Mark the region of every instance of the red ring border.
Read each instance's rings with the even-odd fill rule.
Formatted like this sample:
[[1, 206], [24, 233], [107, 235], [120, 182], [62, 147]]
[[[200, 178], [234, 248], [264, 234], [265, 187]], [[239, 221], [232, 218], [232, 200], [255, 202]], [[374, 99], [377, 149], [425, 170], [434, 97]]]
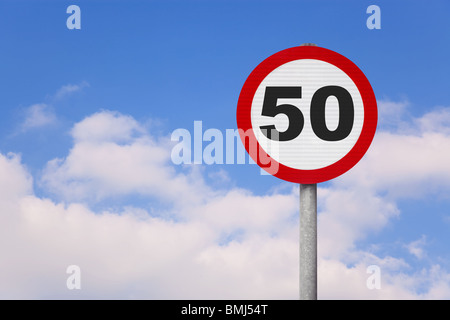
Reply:
[[[304, 184], [312, 184], [327, 181], [337, 177], [348, 171], [364, 156], [372, 141], [376, 131], [378, 114], [375, 94], [368, 80], [362, 71], [349, 59], [331, 50], [314, 46], [300, 46], [283, 50], [274, 54], [263, 61], [250, 73], [241, 90], [237, 105], [236, 118], [241, 140], [253, 160], [264, 170], [268, 163], [261, 163], [260, 158], [268, 158], [278, 164], [278, 169], [274, 176], [287, 181]], [[302, 170], [283, 165], [272, 158], [261, 148], [254, 134], [251, 122], [251, 106], [256, 90], [269, 73], [283, 64], [299, 59], [314, 59], [330, 63], [342, 70], [350, 77], [357, 87], [361, 95], [364, 109], [364, 119], [361, 134], [353, 147], [343, 158], [332, 164], [322, 168], [310, 170]], [[251, 144], [256, 142], [259, 152], [264, 152], [264, 157], [252, 154], [249, 150]], [[247, 137], [252, 140], [249, 144], [245, 143], [246, 133]]]

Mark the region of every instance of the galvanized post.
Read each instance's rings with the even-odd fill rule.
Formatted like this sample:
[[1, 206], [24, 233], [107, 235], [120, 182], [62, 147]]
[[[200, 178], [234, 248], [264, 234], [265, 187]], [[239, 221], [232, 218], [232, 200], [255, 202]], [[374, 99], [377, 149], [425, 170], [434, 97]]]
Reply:
[[[317, 300], [317, 184], [300, 184], [300, 300]], [[315, 43], [305, 43], [300, 46], [317, 46]]]
[[317, 300], [317, 184], [300, 184], [300, 300]]

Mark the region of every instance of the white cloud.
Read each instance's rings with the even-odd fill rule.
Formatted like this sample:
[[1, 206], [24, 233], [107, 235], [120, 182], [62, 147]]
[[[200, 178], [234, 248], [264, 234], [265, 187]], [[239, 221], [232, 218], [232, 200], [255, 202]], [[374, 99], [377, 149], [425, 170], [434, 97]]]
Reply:
[[[20, 131], [25, 132], [31, 129], [39, 128], [47, 126], [56, 123], [57, 119], [54, 109], [52, 105], [47, 103], [36, 103], [25, 109], [24, 114], [24, 119], [20, 126]], [[70, 84], [61, 87], [56, 93], [53, 97], [53, 100], [58, 100], [69, 95], [73, 93], [81, 90], [85, 87], [90, 85], [84, 81], [79, 84], [74, 85]]]
[[82, 82], [78, 84], [68, 84], [63, 86], [55, 93], [54, 98], [55, 99], [61, 99], [73, 93], [81, 90], [86, 87], [89, 87], [89, 83], [85, 81]]
[[32, 194], [32, 182], [33, 180], [31, 176], [23, 166], [21, 163], [21, 159], [19, 155], [13, 153], [9, 153], [5, 156], [0, 153], [0, 194], [6, 199], [11, 199], [9, 200], [14, 201], [18, 198], [28, 195]]
[[35, 104], [29, 107], [25, 111], [25, 117], [22, 123], [21, 127], [22, 131], [27, 131], [31, 129], [42, 127], [55, 123], [56, 119], [54, 112], [50, 106], [41, 102], [40, 104]]
[[203, 178], [193, 169], [190, 174], [177, 174], [174, 168], [170, 163], [170, 145], [163, 143], [158, 144], [135, 120], [130, 117], [108, 111], [104, 111], [86, 118], [74, 126], [72, 133], [75, 143], [68, 156], [63, 159], [55, 159], [49, 162], [44, 172], [42, 181], [49, 190], [65, 199], [80, 200], [97, 200], [119, 195], [136, 193], [149, 196], [155, 196], [163, 200], [183, 204], [196, 203], [204, 198], [211, 190], [204, 185]]
[[417, 240], [413, 241], [410, 243], [406, 245], [407, 250], [418, 259], [423, 259], [426, 255], [426, 251], [425, 253], [424, 246], [425, 246], [427, 241], [425, 235], [423, 235]]
[[[297, 288], [292, 279], [296, 277], [297, 246], [295, 237], [281, 236], [280, 231], [289, 231], [289, 227], [273, 222], [279, 219], [279, 213], [275, 209], [281, 200], [289, 200], [289, 196], [276, 195], [256, 198], [247, 192], [239, 192], [211, 199], [198, 215], [182, 222], [152, 217], [143, 210], [126, 209], [120, 212], [93, 212], [84, 205], [58, 203], [29, 194], [31, 183], [29, 176], [15, 158], [0, 158], [0, 167], [5, 166], [11, 179], [22, 182], [15, 198], [0, 196], [0, 204], [11, 203], [8, 209], [1, 212], [2, 222], [0, 226], [0, 249], [5, 263], [0, 264], [0, 298], [36, 298], [40, 297], [61, 298], [81, 297], [102, 298], [208, 298], [288, 298], [296, 294]], [[65, 287], [66, 267], [73, 264], [79, 265], [82, 273], [82, 289], [79, 293], [70, 291]], [[240, 228], [252, 231], [238, 241], [222, 242], [227, 233]], [[254, 212], [248, 217], [242, 217], [249, 210], [261, 210], [260, 215], [266, 218], [253, 226], [259, 212]], [[235, 202], [235, 197], [245, 205], [241, 209]], [[218, 220], [227, 218], [226, 224], [223, 228]], [[281, 220], [290, 220], [288, 211]], [[284, 209], [291, 210], [293, 205], [287, 204]], [[288, 234], [295, 235], [292, 229]], [[266, 261], [269, 256], [272, 262]]]
[[360, 188], [356, 185], [351, 188], [339, 188], [319, 189], [319, 203], [321, 203], [320, 214], [318, 218], [319, 227], [318, 232], [320, 239], [319, 248], [321, 256], [325, 258], [337, 258], [339, 259], [348, 258], [349, 250], [352, 251], [356, 242], [363, 239], [385, 227], [389, 220], [399, 215], [399, 211], [394, 203], [388, 201], [364, 188]]
[[[390, 257], [381, 258], [367, 252], [362, 252], [355, 246], [359, 241], [383, 229], [401, 213], [397, 206], [398, 199], [419, 199], [431, 195], [445, 196], [450, 188], [450, 134], [445, 129], [447, 125], [446, 115], [449, 109], [439, 109], [414, 120], [406, 126], [402, 123], [402, 130], [390, 132], [382, 131], [377, 134], [371, 147], [363, 159], [350, 171], [332, 182], [330, 187], [319, 190], [320, 213], [319, 218], [319, 246], [321, 261], [327, 267], [321, 269], [322, 283], [327, 283], [327, 290], [323, 297], [334, 297], [372, 299], [409, 299], [413, 298], [436, 299], [446, 299], [450, 296], [448, 271], [442, 270], [439, 265], [432, 266], [428, 269], [414, 270], [406, 262]], [[364, 273], [364, 268], [371, 264], [380, 265], [382, 272], [382, 290], [368, 290], [362, 283], [362, 279], [367, 277]], [[404, 246], [417, 258], [422, 260], [425, 256], [426, 235]], [[435, 272], [436, 267], [441, 272]]]
[[399, 101], [392, 101], [388, 99], [377, 100], [378, 114], [378, 121], [379, 125], [383, 128], [400, 128], [406, 125], [405, 123], [408, 119], [408, 108], [410, 104], [407, 100]]
[[134, 137], [145, 134], [145, 129], [134, 119], [130, 116], [123, 115], [117, 112], [104, 111], [91, 115], [80, 122], [75, 124], [71, 132], [75, 142], [89, 142], [96, 143], [109, 142], [126, 143], [131, 141]]
[[367, 264], [360, 263], [350, 267], [341, 261], [333, 259], [324, 259], [319, 262], [318, 272], [320, 276], [318, 277], [319, 289], [324, 288], [320, 293], [320, 299], [357, 299], [415, 299], [419, 297], [413, 291], [404, 284], [413, 279], [413, 277], [405, 276], [401, 274], [396, 274], [392, 279], [389, 273], [385, 272], [386, 267], [380, 267], [381, 271], [381, 289], [368, 289], [366, 282], [370, 274], [367, 273]]
[[[214, 188], [205, 182], [202, 171], [195, 166], [177, 171], [170, 162], [170, 140], [153, 138], [144, 127], [131, 117], [114, 112], [103, 111], [90, 116], [75, 125], [71, 132], [75, 143], [65, 158], [50, 160], [43, 173], [43, 187], [58, 196], [61, 202], [33, 195], [31, 177], [16, 155], [0, 156], [0, 192], [0, 241], [0, 249], [5, 263], [0, 264], [0, 298], [84, 298], [251, 299], [297, 299], [298, 292], [298, 188], [293, 186], [292, 191], [256, 196], [247, 190], [234, 188], [227, 190]], [[423, 130], [420, 135], [381, 133], [367, 155], [353, 170], [319, 191], [319, 299], [379, 299], [450, 298], [450, 274], [438, 264], [416, 271], [402, 258], [390, 256], [378, 256], [357, 246], [360, 240], [383, 229], [401, 213], [397, 206], [398, 194], [394, 192], [399, 185], [407, 190], [401, 196], [414, 197], [412, 191], [433, 175], [434, 189], [447, 185], [446, 176], [448, 168], [438, 160], [425, 157], [411, 160], [417, 165], [403, 165], [397, 156], [407, 160], [418, 145], [435, 156], [439, 148], [444, 155], [448, 137], [443, 133], [433, 133], [441, 139], [429, 140], [429, 130]], [[168, 214], [154, 212], [158, 207], [150, 209], [130, 207], [95, 211], [86, 204], [97, 200], [139, 194], [166, 202]], [[80, 265], [82, 273], [82, 291], [68, 291], [65, 286], [67, 265]], [[381, 290], [369, 290], [366, 285], [368, 275], [365, 268], [373, 263], [381, 267]], [[423, 242], [408, 244], [411, 254], [423, 257]], [[385, 151], [394, 159], [388, 162]]]
[[[9, 298], [62, 297], [132, 298], [284, 298], [297, 297], [297, 277], [298, 246], [296, 198], [295, 194], [256, 196], [245, 190], [214, 191], [204, 183], [200, 173], [192, 170], [176, 173], [170, 165], [170, 149], [163, 143], [159, 144], [130, 117], [105, 111], [91, 116], [77, 124], [72, 131], [75, 143], [67, 158], [50, 162], [44, 175], [46, 184], [59, 189], [64, 202], [59, 203], [37, 197], [29, 192], [22, 192], [11, 209], [3, 226], [9, 225], [1, 250], [8, 264], [0, 266], [0, 296]], [[71, 192], [77, 194], [83, 201], [91, 193], [108, 197], [118, 194], [137, 192], [170, 199], [175, 211], [181, 210], [176, 204], [184, 203], [184, 211], [177, 220], [155, 217], [144, 209], [126, 208], [121, 211], [94, 212], [85, 205], [65, 200], [73, 196]], [[79, 265], [82, 272], [82, 290], [78, 295], [65, 288], [65, 267], [74, 264]], [[8, 163], [22, 169], [16, 174], [23, 177], [29, 176], [20, 164], [18, 158], [11, 157]], [[32, 181], [17, 177], [17, 181], [24, 180], [23, 190], [30, 190]], [[120, 125], [121, 132], [111, 132]], [[182, 200], [184, 194], [190, 201]], [[7, 201], [0, 196], [0, 203]]]
[[450, 108], [445, 108], [443, 107], [428, 113], [421, 117], [415, 120], [416, 124], [420, 129], [421, 132], [433, 133], [437, 133], [441, 134], [450, 135]]
[[[431, 193], [441, 192], [446, 193], [450, 188], [450, 134], [440, 127], [446, 127], [446, 118], [442, 114], [450, 113], [449, 109], [441, 109], [443, 110], [427, 113], [423, 117], [413, 120], [420, 125], [411, 128], [411, 134], [402, 133], [380, 132], [376, 134], [372, 145], [361, 162], [357, 164], [354, 168], [336, 181], [336, 185], [340, 186], [347, 185], [356, 185], [360, 188], [367, 188], [375, 192], [386, 191], [393, 197], [410, 197], [419, 198]], [[440, 119], [435, 126], [429, 125], [430, 119]]]

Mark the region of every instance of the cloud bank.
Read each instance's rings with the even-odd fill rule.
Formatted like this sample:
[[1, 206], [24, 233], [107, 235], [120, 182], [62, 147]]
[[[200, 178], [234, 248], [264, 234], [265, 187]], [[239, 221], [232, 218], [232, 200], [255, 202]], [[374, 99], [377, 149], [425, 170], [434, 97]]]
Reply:
[[[151, 128], [145, 127], [131, 116], [111, 111], [103, 111], [91, 115], [74, 125], [71, 131], [73, 145], [65, 157], [49, 160], [40, 177], [32, 177], [17, 154], [0, 154], [0, 244], [2, 255], [0, 266], [0, 298], [53, 298], [224, 299], [298, 299], [298, 186], [294, 186], [287, 192], [274, 192], [259, 196], [240, 188], [217, 189], [206, 182], [203, 172], [194, 165], [179, 170], [170, 161], [171, 144], [167, 138], [151, 136]], [[436, 261], [429, 268], [417, 270], [401, 257], [377, 254], [373, 249], [358, 247], [359, 242], [380, 231], [402, 214], [398, 204], [399, 199], [417, 198], [417, 189], [426, 182], [429, 186], [427, 193], [436, 194], [449, 189], [450, 132], [444, 128], [450, 127], [450, 109], [440, 108], [410, 122], [406, 131], [383, 131], [378, 133], [368, 153], [354, 169], [319, 190], [319, 299], [381, 299], [450, 298], [450, 273]], [[98, 209], [95, 204], [129, 196], [137, 196], [151, 199], [148, 205], [141, 206], [131, 203], [119, 207]], [[81, 267], [82, 290], [68, 290], [66, 286], [66, 267], [74, 264]], [[366, 285], [368, 275], [366, 267], [373, 264], [380, 266], [382, 279], [381, 290], [369, 290]], [[426, 257], [426, 236], [404, 246], [417, 258]], [[38, 184], [45, 191], [48, 197], [37, 196], [34, 190]]]

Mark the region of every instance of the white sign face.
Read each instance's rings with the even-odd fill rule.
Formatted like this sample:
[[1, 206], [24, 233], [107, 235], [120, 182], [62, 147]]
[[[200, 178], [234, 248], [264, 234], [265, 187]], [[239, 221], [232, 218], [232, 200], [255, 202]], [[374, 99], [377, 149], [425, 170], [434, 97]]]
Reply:
[[[257, 89], [253, 100], [251, 112], [251, 120], [255, 135], [258, 142], [268, 155], [280, 163], [295, 169], [309, 170], [322, 168], [330, 165], [341, 159], [352, 149], [360, 135], [364, 120], [364, 109], [362, 99], [358, 89], [349, 76], [344, 72], [330, 63], [318, 60], [306, 59], [289, 62], [275, 69], [264, 79]], [[297, 92], [301, 92], [301, 98], [286, 98], [282, 96], [276, 97], [276, 106], [286, 104], [293, 105], [301, 111], [304, 120], [290, 117], [286, 114], [281, 112], [273, 116], [264, 116], [263, 112], [264, 100], [267, 93], [267, 87], [282, 87], [299, 88]], [[317, 136], [313, 129], [311, 119], [311, 110], [313, 108], [324, 108], [320, 115], [329, 132], [335, 132], [341, 124], [343, 118], [353, 118], [353, 124], [346, 136], [334, 141], [325, 140]], [[312, 105], [312, 99], [317, 90], [331, 86], [337, 86], [346, 90], [351, 97], [353, 104], [353, 114], [340, 111], [341, 107], [336, 96], [330, 94], [325, 101], [325, 106]], [[284, 132], [296, 121], [303, 121], [303, 127], [301, 131], [295, 138], [284, 141], [275, 141], [266, 137], [260, 129], [273, 124], [278, 132]]]
[[284, 180], [302, 183], [315, 183], [328, 180], [340, 175], [356, 164], [368, 149], [375, 133], [377, 120], [376, 100], [369, 82], [359, 68], [346, 58], [332, 51], [318, 47], [297, 47], [284, 50], [266, 59], [254, 70], [245, 83], [239, 99], [237, 114], [238, 128], [245, 132], [250, 129], [250, 134], [241, 135], [241, 139], [254, 161], [264, 168], [264, 163], [250, 151], [244, 139], [249, 138], [251, 142], [256, 144], [267, 157], [279, 164], [279, 171], [270, 173]]

